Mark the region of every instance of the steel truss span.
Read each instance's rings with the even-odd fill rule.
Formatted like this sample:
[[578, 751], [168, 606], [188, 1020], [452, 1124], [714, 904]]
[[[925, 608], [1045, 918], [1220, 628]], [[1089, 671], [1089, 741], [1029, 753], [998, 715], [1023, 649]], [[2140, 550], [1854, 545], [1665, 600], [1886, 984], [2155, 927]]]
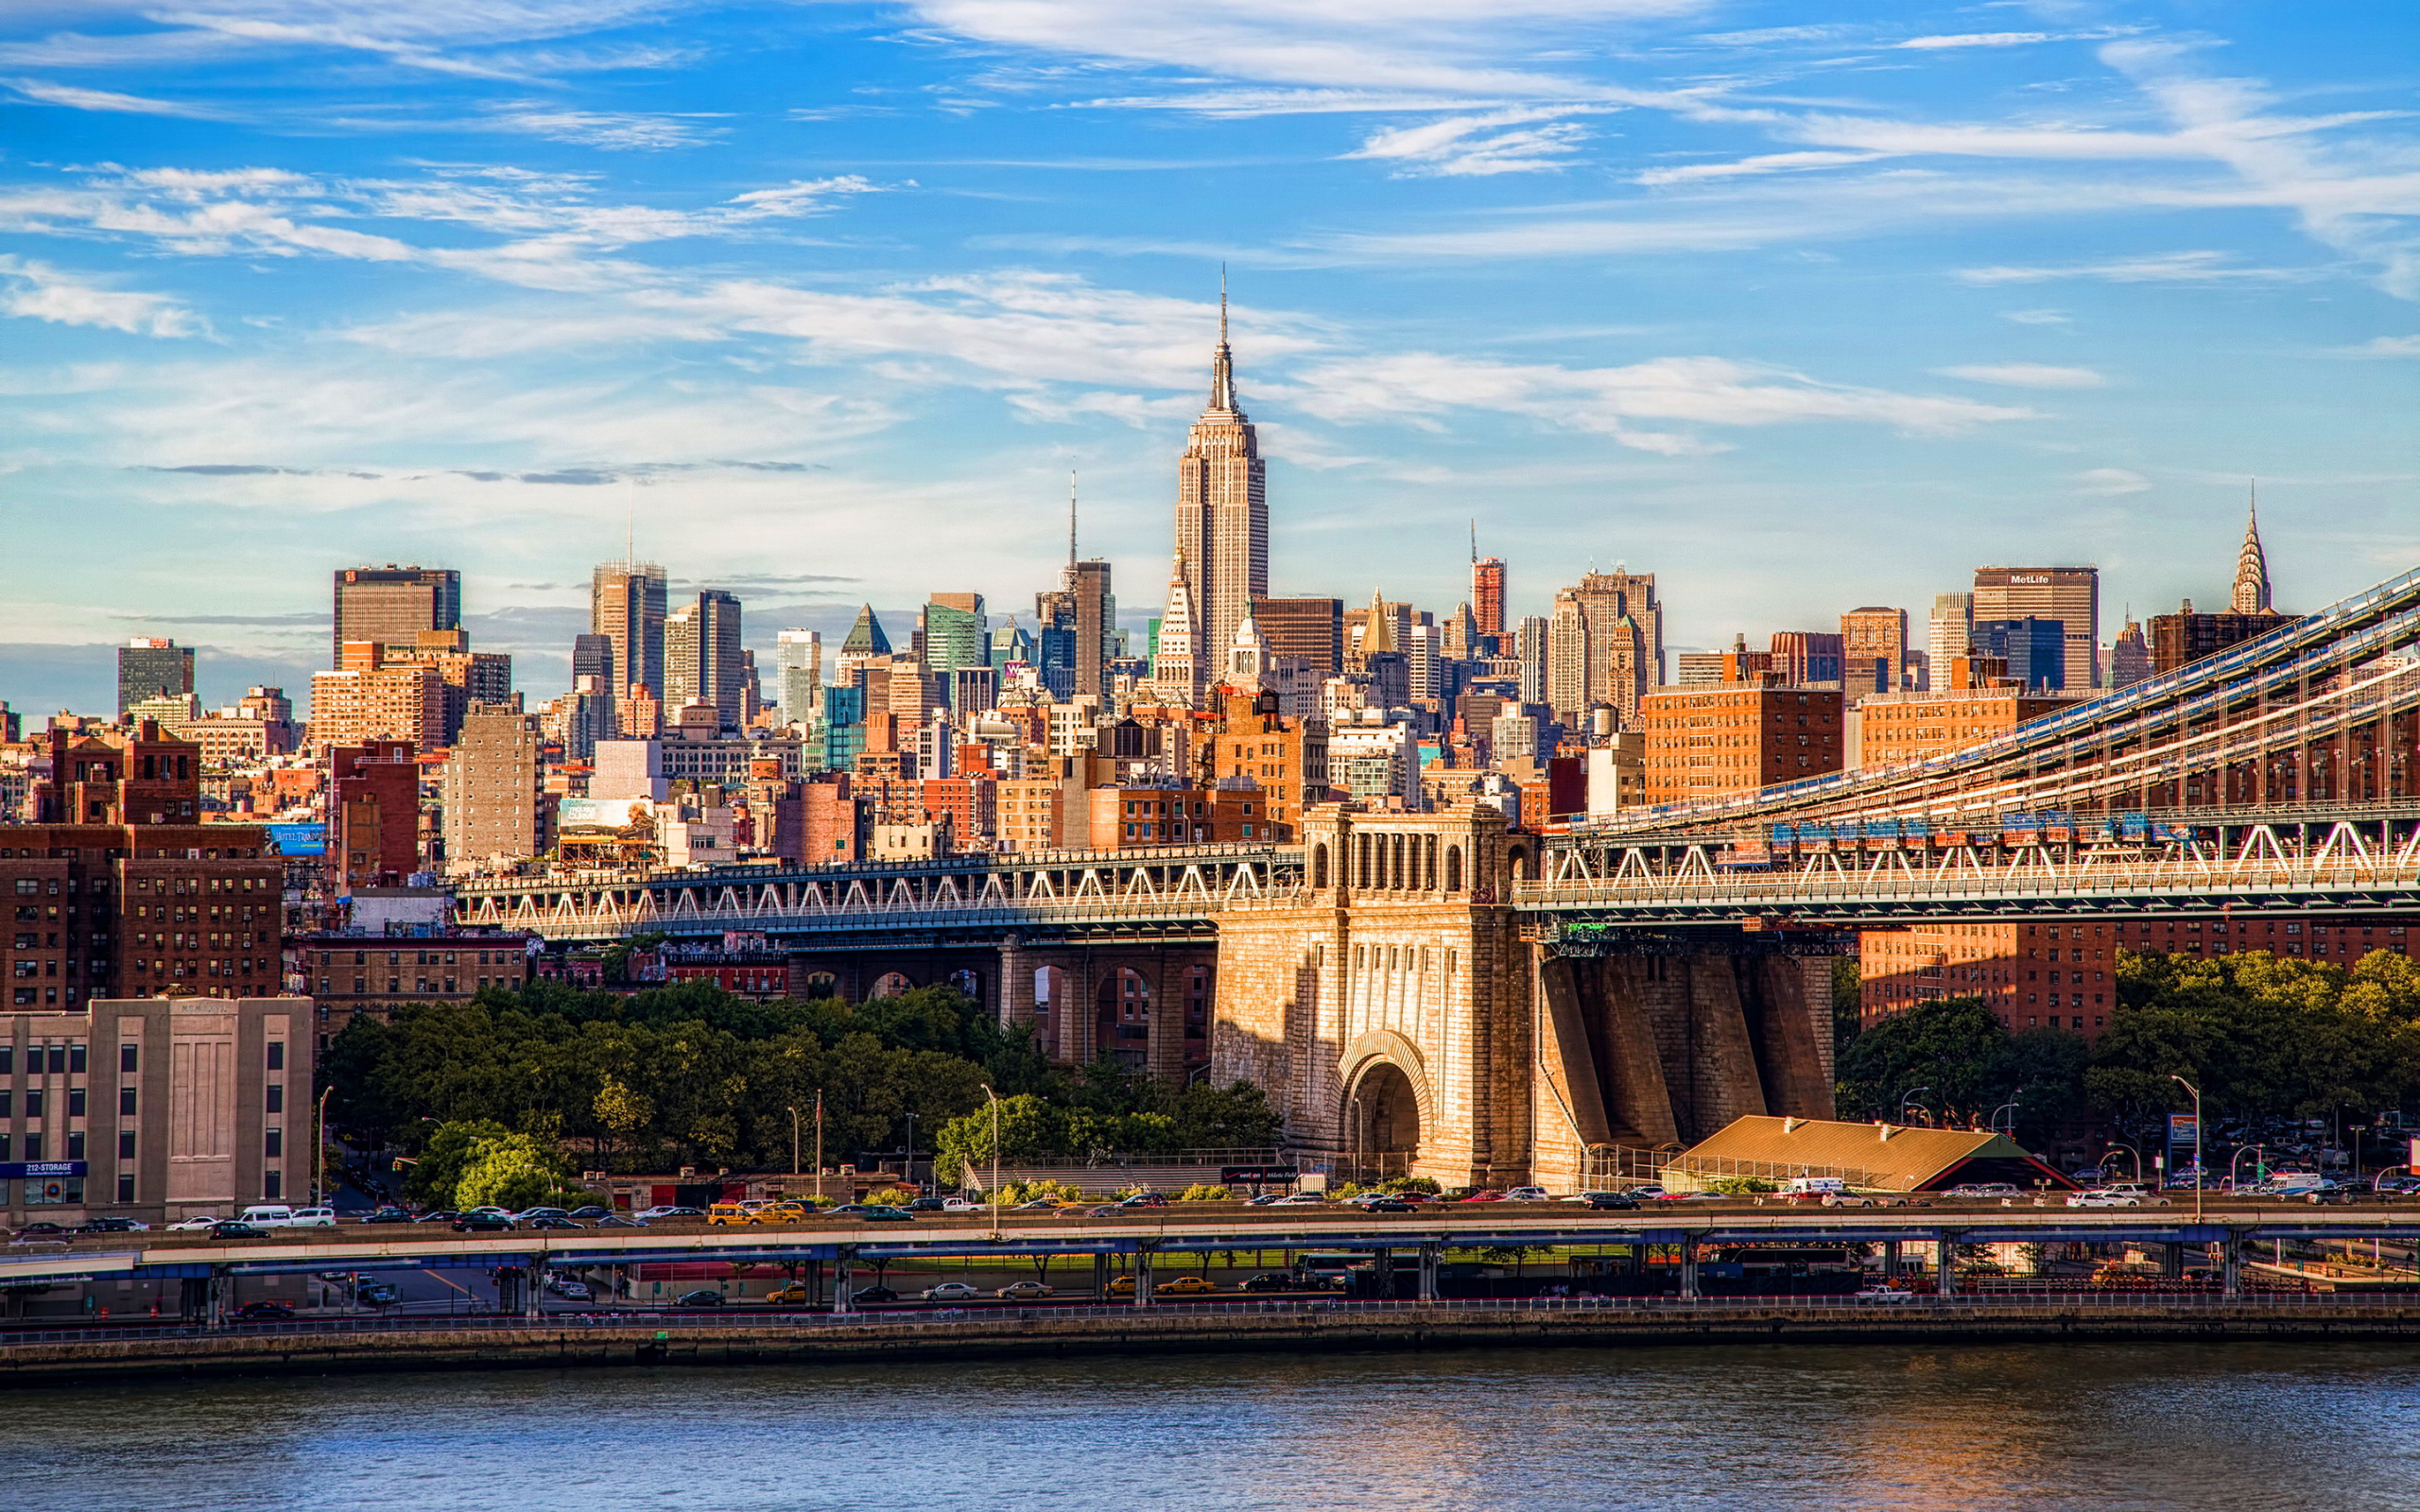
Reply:
[[2420, 797], [2420, 576], [2417, 569], [2214, 657], [2081, 703], [1985, 743], [1920, 761], [1834, 774], [1754, 792], [1594, 819], [1572, 827], [1575, 833], [1634, 840], [1761, 834], [1775, 826], [1846, 819], [1911, 821], [1935, 829], [1995, 828], [2009, 816], [2148, 813], [2185, 808], [2254, 809], [2330, 804], [2357, 807]]

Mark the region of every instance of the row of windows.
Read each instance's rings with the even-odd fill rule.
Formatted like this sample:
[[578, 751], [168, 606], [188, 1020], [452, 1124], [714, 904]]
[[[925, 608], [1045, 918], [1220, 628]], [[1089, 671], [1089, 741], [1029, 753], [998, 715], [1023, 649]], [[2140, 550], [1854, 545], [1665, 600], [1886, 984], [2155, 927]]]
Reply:
[[[476, 965], [487, 966], [493, 964], [500, 966], [526, 959], [526, 953], [518, 951], [498, 950], [493, 952], [482, 951], [476, 953]], [[413, 953], [415, 965], [438, 965], [442, 954], [441, 964], [448, 967], [456, 966], [458, 954], [466, 955], [474, 953], [418, 951]], [[332, 958], [339, 959], [347, 953], [320, 951], [318, 964], [323, 967], [332, 964]], [[353, 951], [351, 964], [363, 967], [376, 952]], [[398, 951], [385, 952], [389, 966], [401, 965], [403, 953]]]

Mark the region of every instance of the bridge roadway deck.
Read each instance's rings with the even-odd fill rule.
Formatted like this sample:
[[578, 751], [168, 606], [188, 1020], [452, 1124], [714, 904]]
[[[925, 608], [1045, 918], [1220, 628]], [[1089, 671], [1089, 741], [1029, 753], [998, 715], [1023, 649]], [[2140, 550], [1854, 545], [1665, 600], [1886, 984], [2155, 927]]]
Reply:
[[218, 1242], [170, 1235], [135, 1248], [73, 1246], [57, 1252], [0, 1259], [0, 1284], [45, 1280], [146, 1279], [532, 1264], [591, 1266], [683, 1261], [801, 1262], [809, 1260], [1002, 1257], [1042, 1254], [1174, 1254], [1246, 1248], [1373, 1251], [1387, 1248], [1765, 1243], [1810, 1245], [1900, 1241], [2211, 1243], [2226, 1240], [2420, 1240], [2420, 1203], [2352, 1209], [2278, 1203], [2213, 1205], [2197, 1221], [2188, 1203], [2179, 1206], [2125, 1210], [1960, 1205], [1873, 1211], [1701, 1203], [1614, 1212], [1521, 1210], [1411, 1214], [1294, 1213], [1244, 1217], [1180, 1208], [1150, 1219], [1004, 1221], [996, 1235], [986, 1216], [870, 1225], [826, 1222], [800, 1226], [635, 1230], [542, 1230], [474, 1237], [434, 1228], [423, 1232], [337, 1230], [324, 1239]]

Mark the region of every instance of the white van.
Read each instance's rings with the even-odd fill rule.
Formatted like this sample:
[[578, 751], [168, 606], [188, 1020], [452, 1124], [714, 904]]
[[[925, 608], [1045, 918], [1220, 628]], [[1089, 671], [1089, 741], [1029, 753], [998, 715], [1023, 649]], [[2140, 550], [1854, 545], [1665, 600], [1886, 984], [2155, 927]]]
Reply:
[[329, 1207], [310, 1207], [294, 1210], [285, 1223], [288, 1228], [337, 1228], [337, 1220], [336, 1211]]
[[1844, 1178], [1834, 1177], [1802, 1177], [1788, 1179], [1782, 1188], [1781, 1194], [1791, 1198], [1811, 1198], [1846, 1194], [1848, 1186]]
[[295, 1211], [291, 1206], [284, 1204], [266, 1204], [247, 1207], [238, 1216], [237, 1221], [262, 1228], [285, 1228], [293, 1221]]

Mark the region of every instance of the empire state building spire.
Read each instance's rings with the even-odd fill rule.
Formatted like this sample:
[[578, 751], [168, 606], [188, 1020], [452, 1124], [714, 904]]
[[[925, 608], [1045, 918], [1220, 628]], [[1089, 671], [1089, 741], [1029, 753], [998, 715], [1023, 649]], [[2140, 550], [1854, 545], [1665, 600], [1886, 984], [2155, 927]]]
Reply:
[[2264, 614], [2273, 612], [2272, 593], [2263, 549], [2257, 527], [2256, 488], [2249, 514], [2246, 536], [2240, 549], [2231, 594], [2231, 610], [2237, 614]]
[[1195, 662], [1219, 654], [1231, 644], [1255, 600], [1268, 596], [1268, 520], [1265, 464], [1258, 452], [1255, 429], [1236, 402], [1229, 340], [1225, 277], [1222, 269], [1219, 340], [1215, 349], [1209, 405], [1191, 427], [1179, 467], [1179, 492], [1175, 509], [1174, 554], [1196, 620]]

